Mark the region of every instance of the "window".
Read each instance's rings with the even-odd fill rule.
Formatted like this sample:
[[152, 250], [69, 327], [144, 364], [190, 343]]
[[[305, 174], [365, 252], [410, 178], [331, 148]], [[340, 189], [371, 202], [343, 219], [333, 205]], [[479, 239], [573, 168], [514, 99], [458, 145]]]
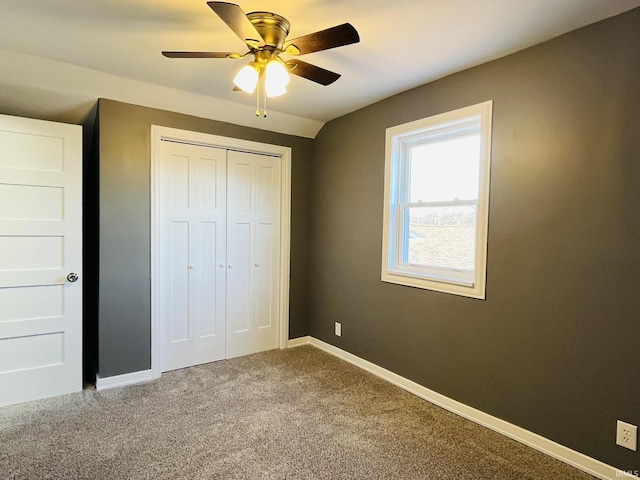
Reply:
[[384, 231], [382, 277], [383, 281], [477, 298], [485, 298], [486, 259], [488, 214], [492, 101], [483, 103], [387, 129], [386, 142]]

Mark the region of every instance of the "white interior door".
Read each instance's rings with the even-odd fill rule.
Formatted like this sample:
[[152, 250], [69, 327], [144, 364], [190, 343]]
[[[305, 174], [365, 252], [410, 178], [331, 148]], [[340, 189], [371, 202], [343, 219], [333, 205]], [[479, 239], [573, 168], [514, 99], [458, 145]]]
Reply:
[[160, 303], [162, 354], [162, 371], [166, 371], [209, 362], [225, 358], [225, 306], [226, 174], [226, 150], [164, 141], [162, 145], [160, 172]]
[[281, 165], [280, 158], [276, 157], [236, 151], [228, 151], [227, 200], [228, 244], [227, 259], [227, 358], [278, 348], [280, 229], [280, 193]]
[[0, 406], [74, 392], [82, 388], [82, 127], [0, 115]]

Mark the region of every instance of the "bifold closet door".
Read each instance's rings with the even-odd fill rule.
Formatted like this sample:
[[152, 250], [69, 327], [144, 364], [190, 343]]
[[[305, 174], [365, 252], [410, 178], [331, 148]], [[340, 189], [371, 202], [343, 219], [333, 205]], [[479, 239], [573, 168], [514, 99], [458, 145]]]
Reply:
[[161, 370], [166, 371], [218, 360], [225, 358], [225, 350], [226, 214], [226, 150], [171, 142], [163, 141], [160, 168], [160, 313], [162, 352]]
[[280, 200], [281, 158], [244, 152], [229, 151], [227, 166], [227, 352], [227, 358], [278, 348], [278, 318], [280, 243]]

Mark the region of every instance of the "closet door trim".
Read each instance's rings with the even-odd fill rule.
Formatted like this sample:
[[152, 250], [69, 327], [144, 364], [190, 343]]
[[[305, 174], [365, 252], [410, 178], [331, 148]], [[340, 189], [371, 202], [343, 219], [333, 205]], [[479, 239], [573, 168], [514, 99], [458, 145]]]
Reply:
[[279, 335], [278, 344], [281, 349], [286, 348], [289, 331], [289, 293], [290, 259], [291, 185], [291, 148], [287, 147], [208, 134], [152, 125], [151, 130], [151, 170], [150, 174], [151, 184], [151, 340], [151, 378], [159, 378], [161, 374], [159, 285], [158, 276], [160, 271], [159, 258], [160, 189], [158, 172], [160, 163], [162, 141], [171, 141], [281, 157], [281, 183], [280, 240], [279, 297]]

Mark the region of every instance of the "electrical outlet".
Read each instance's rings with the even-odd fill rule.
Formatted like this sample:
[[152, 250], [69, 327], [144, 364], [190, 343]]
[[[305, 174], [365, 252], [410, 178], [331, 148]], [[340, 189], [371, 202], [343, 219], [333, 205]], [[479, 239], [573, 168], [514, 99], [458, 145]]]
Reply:
[[617, 421], [616, 440], [616, 444], [634, 451], [637, 451], [637, 426], [619, 420]]
[[342, 333], [341, 324], [342, 323], [336, 322], [335, 323], [335, 335], [340, 337]]

